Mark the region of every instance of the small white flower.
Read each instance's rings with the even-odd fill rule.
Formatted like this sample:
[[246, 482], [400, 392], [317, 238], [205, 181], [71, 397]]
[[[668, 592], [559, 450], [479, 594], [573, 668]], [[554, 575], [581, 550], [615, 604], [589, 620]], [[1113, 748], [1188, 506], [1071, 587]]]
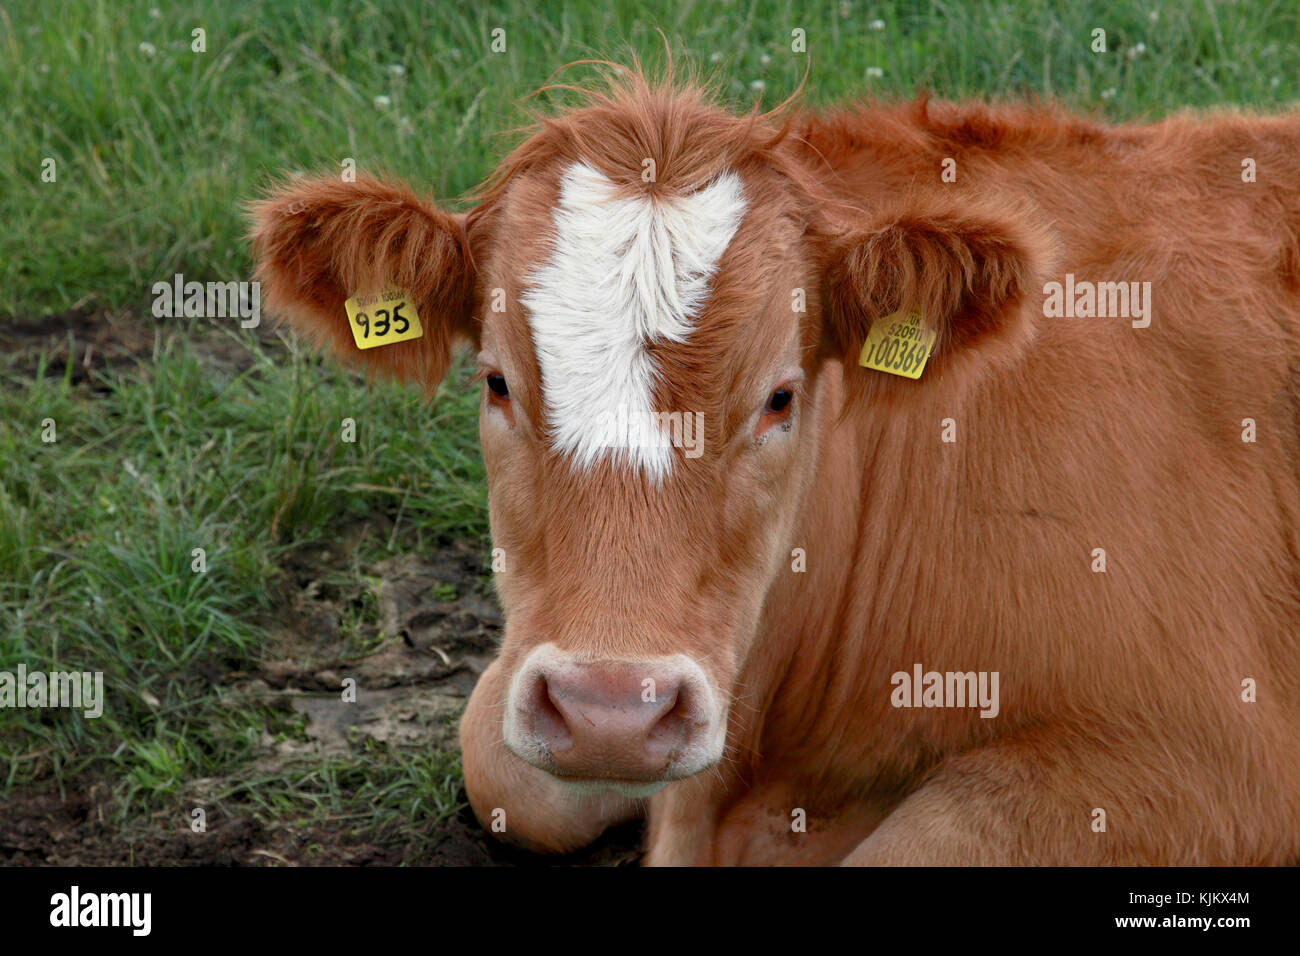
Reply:
[[1270, 79], [1270, 87], [1277, 88], [1280, 84], [1280, 77], [1275, 76]]
[[714, 63], [715, 64], [721, 62], [723, 58], [723, 53], [715, 51], [710, 55], [709, 59], [710, 63]]
[[751, 91], [757, 93], [762, 93], [765, 88], [765, 84], [763, 80], [759, 79], [754, 79], [749, 85]]
[[881, 19], [874, 19], [868, 23], [869, 29], [873, 31], [883, 31], [886, 26], [885, 21]]
[[1150, 23], [1154, 24], [1158, 22], [1159, 18], [1159, 9], [1153, 9], [1148, 13], [1147, 18]]
[[769, 66], [773, 58], [768, 53], [763, 53], [760, 57], [760, 64], [765, 67]]
[[161, 17], [161, 13], [160, 9], [156, 7], [151, 7], [148, 12], [149, 17], [153, 19], [158, 19]]
[[1107, 100], [1115, 96], [1117, 91], [1116, 88], [1109, 88], [1102, 91], [1100, 95], [1103, 100]]
[[1130, 60], [1135, 59], [1146, 52], [1145, 43], [1139, 42], [1132, 47], [1128, 49], [1126, 55]]
[[376, 96], [373, 101], [374, 107], [378, 110], [385, 110], [389, 108], [392, 102], [389, 96], [381, 94]]
[[45, 74], [50, 73], [50, 66], [47, 64], [40, 64], [38, 67], [38, 72]]
[[865, 73], [868, 78], [878, 78], [883, 77], [884, 72], [882, 68], [875, 66], [867, 67]]
[[143, 40], [139, 45], [139, 51], [147, 57], [151, 57], [155, 55], [157, 51], [155, 46], [153, 44]]
[[389, 64], [388, 71], [393, 77], [400, 77], [404, 76], [406, 71], [404, 65], [399, 63]]

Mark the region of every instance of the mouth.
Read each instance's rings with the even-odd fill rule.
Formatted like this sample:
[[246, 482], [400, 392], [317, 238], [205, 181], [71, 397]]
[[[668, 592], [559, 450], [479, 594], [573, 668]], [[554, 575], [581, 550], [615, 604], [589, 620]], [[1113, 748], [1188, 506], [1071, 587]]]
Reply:
[[672, 781], [664, 780], [643, 782], [601, 778], [587, 778], [556, 776], [555, 779], [561, 781], [567, 789], [578, 794], [598, 794], [608, 792], [613, 792], [630, 799], [646, 799], [661, 791]]
[[577, 794], [593, 794], [613, 791], [629, 798], [645, 798], [657, 793], [671, 783], [693, 777], [708, 770], [717, 764], [721, 758], [720, 752], [716, 757], [695, 755], [696, 759], [681, 760], [676, 753], [669, 754], [666, 760], [656, 771], [626, 775], [626, 768], [616, 763], [606, 768], [595, 767], [583, 773], [563, 772], [549, 751], [520, 752], [506, 739], [506, 748], [524, 762], [545, 772], [567, 789]]

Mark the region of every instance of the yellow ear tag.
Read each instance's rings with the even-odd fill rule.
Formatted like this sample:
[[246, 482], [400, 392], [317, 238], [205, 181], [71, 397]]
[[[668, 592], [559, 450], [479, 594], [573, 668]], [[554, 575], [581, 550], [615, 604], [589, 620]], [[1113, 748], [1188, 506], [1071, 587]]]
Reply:
[[874, 321], [869, 331], [859, 357], [859, 366], [918, 380], [933, 349], [936, 333], [925, 326], [922, 316], [917, 313], [897, 312]]
[[355, 342], [359, 349], [366, 349], [389, 345], [422, 337], [423, 332], [415, 305], [403, 290], [391, 288], [377, 294], [359, 295], [345, 300], [345, 307]]

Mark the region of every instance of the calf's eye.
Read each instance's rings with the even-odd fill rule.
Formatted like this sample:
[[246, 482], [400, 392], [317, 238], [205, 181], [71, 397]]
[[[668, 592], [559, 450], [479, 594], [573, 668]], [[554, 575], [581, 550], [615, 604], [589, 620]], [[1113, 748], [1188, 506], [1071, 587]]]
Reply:
[[502, 375], [498, 374], [491, 374], [486, 377], [487, 385], [493, 394], [500, 398], [507, 398], [509, 395], [509, 391], [506, 381]]
[[793, 393], [789, 390], [781, 388], [775, 390], [769, 398], [764, 410], [764, 414], [775, 414], [784, 411], [789, 405], [793, 399]]
[[777, 387], [769, 396], [755, 427], [754, 438], [760, 444], [765, 443], [770, 429], [777, 427], [787, 431], [790, 429], [790, 420], [794, 398], [794, 385], [788, 387]]

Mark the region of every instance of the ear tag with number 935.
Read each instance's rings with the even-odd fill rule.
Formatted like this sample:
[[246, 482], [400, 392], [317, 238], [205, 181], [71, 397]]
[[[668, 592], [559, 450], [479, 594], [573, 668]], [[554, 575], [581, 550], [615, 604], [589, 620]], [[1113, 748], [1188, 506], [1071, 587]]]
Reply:
[[423, 332], [415, 305], [403, 290], [391, 288], [379, 293], [353, 296], [345, 301], [345, 307], [355, 343], [360, 350], [393, 344], [422, 337]]

